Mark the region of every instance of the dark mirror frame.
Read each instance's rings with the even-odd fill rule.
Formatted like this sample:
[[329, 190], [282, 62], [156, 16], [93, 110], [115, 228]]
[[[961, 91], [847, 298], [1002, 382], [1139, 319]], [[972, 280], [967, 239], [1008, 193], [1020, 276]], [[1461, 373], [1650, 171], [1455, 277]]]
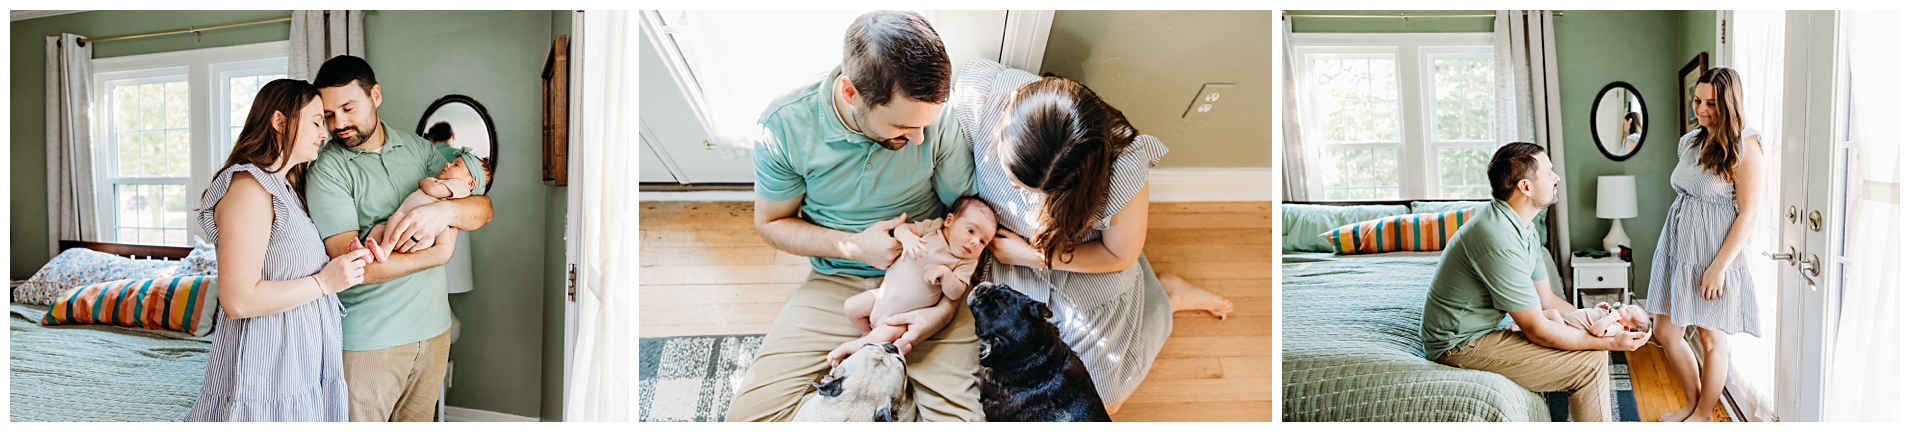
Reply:
[[[1590, 127], [1595, 146], [1609, 159], [1616, 161], [1623, 161], [1638, 154], [1643, 148], [1652, 123], [1648, 114], [1648, 108], [1641, 93], [1628, 83], [1621, 80], [1605, 85], [1594, 97], [1590, 117]], [[1618, 155], [1611, 152], [1604, 144], [1600, 138], [1598, 111], [1604, 95], [1614, 89], [1622, 89], [1629, 92], [1630, 96], [1638, 100], [1638, 110], [1642, 118], [1646, 119], [1646, 123], [1639, 133], [1638, 147], [1628, 154]]]
[[445, 105], [453, 103], [462, 103], [473, 108], [485, 124], [486, 131], [490, 137], [490, 156], [484, 161], [492, 173], [486, 180], [485, 190], [490, 190], [496, 179], [497, 161], [499, 153], [498, 138], [493, 120], [489, 115], [485, 107], [470, 97], [459, 94], [451, 94], [442, 97], [432, 103], [420, 118], [414, 133], [423, 136], [435, 111]]

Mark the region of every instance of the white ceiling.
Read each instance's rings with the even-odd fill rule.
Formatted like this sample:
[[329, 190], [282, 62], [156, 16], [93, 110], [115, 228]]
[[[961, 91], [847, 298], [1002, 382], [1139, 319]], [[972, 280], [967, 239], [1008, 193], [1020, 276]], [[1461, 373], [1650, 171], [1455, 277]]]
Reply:
[[10, 21], [18, 21], [37, 18], [83, 12], [83, 10], [10, 10]]

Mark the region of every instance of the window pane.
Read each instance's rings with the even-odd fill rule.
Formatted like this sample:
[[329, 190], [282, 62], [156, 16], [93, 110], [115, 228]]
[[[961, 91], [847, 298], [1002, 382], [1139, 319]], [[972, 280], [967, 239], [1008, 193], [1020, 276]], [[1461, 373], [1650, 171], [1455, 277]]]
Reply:
[[114, 86], [112, 95], [115, 121], [112, 125], [119, 130], [132, 130], [138, 128], [139, 115], [137, 87], [128, 86]]
[[230, 102], [228, 115], [230, 128], [225, 144], [228, 148], [235, 143], [243, 127], [245, 118], [249, 113], [250, 107], [259, 90], [265, 84], [276, 79], [284, 78], [286, 74], [264, 74], [233, 77], [227, 83], [228, 98]]
[[166, 166], [163, 175], [175, 177], [191, 177], [190, 166], [190, 147], [188, 130], [167, 130], [165, 134], [167, 151]]
[[181, 77], [176, 81], [111, 86], [109, 105], [114, 117], [107, 135], [112, 154], [117, 160], [114, 166], [118, 172], [102, 174], [109, 177], [167, 176], [182, 177], [190, 175], [190, 119], [189, 84]]
[[1323, 138], [1329, 142], [1396, 142], [1400, 139], [1397, 84], [1394, 60], [1387, 59], [1317, 59], [1312, 62], [1311, 80], [1313, 84], [1312, 106], [1323, 120]]
[[1392, 148], [1368, 149], [1328, 149], [1321, 152], [1323, 191], [1327, 200], [1397, 199], [1399, 190], [1396, 178], [1397, 162], [1397, 150]]
[[1490, 186], [1485, 172], [1492, 149], [1484, 147], [1463, 147], [1459, 148], [1441, 148], [1438, 153], [1441, 198], [1453, 199], [1476, 198], [1485, 198], [1490, 196]]
[[163, 83], [164, 100], [162, 109], [166, 119], [164, 127], [183, 129], [189, 127], [189, 104], [187, 92], [187, 84], [182, 82]]
[[186, 245], [190, 209], [194, 206], [183, 185], [170, 184], [154, 185], [132, 185], [120, 184], [114, 185], [115, 219], [115, 232], [118, 237], [115, 241], [125, 243]]
[[1492, 66], [1490, 57], [1477, 58], [1437, 58], [1432, 60], [1435, 92], [1435, 138], [1440, 141], [1492, 140], [1493, 104]]

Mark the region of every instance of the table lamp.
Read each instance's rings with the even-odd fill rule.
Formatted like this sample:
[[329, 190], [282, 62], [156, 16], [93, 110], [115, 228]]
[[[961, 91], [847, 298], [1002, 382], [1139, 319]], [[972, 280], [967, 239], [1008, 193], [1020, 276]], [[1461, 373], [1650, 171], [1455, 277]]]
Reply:
[[1619, 246], [1631, 247], [1631, 241], [1622, 228], [1622, 219], [1637, 217], [1637, 207], [1635, 177], [1628, 176], [1598, 176], [1598, 192], [1595, 210], [1595, 215], [1599, 218], [1612, 219], [1612, 227], [1610, 232], [1603, 240], [1604, 249], [1611, 250]]

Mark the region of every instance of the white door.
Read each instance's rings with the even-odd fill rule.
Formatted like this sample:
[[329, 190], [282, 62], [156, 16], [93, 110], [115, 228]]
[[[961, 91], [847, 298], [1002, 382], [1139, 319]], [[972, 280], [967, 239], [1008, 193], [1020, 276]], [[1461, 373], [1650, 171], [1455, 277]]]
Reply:
[[[1897, 415], [1893, 391], [1876, 392], [1898, 385], [1895, 309], [1879, 317], [1876, 306], [1894, 307], [1902, 282], [1881, 276], [1894, 274], [1900, 245], [1884, 237], [1899, 229], [1896, 150], [1899, 142], [1894, 132], [1877, 133], [1896, 129], [1899, 75], [1895, 15], [1874, 12], [1792, 11], [1787, 13], [1785, 108], [1783, 166], [1787, 179], [1780, 198], [1784, 207], [1782, 247], [1797, 250], [1782, 278], [1778, 348], [1776, 414], [1780, 421], [1875, 420]], [[1887, 349], [1869, 349], [1882, 339]], [[1859, 232], [1872, 227], [1881, 232]]]
[[[643, 166], [643, 182], [673, 181], [680, 184], [751, 183], [754, 178], [749, 153], [756, 132], [752, 127], [768, 101], [816, 78], [841, 62], [841, 37], [850, 20], [866, 11], [670, 11], [642, 11], [642, 30], [640, 134], [645, 146]], [[1044, 41], [1052, 14], [1012, 14], [1008, 11], [921, 11], [941, 37], [955, 68], [970, 58], [1031, 60], [1038, 69], [1041, 47], [1003, 46], [1008, 36], [1037, 36]], [[660, 168], [668, 175], [651, 172]]]

